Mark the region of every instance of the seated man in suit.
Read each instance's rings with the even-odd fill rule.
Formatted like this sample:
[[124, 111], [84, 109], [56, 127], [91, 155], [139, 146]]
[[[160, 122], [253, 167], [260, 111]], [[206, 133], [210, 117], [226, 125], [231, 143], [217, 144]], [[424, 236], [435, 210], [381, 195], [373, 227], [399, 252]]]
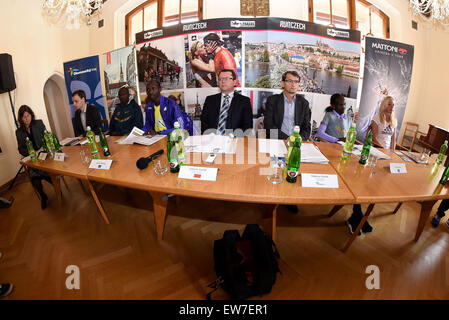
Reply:
[[86, 104], [86, 96], [84, 90], [78, 90], [72, 93], [72, 101], [75, 108], [75, 124], [74, 128], [75, 132], [75, 136], [86, 135], [86, 129], [89, 125], [91, 129], [95, 134], [98, 134], [101, 126], [101, 117], [98, 109], [95, 106]]
[[311, 113], [308, 101], [301, 95], [296, 94], [299, 87], [300, 79], [299, 74], [295, 71], [287, 71], [282, 76], [282, 81], [283, 93], [272, 95], [267, 98], [265, 115], [264, 118], [264, 127], [267, 131], [267, 138], [276, 138], [285, 140], [292, 134], [295, 126], [300, 125], [300, 134], [303, 140], [308, 140], [311, 132]]
[[141, 129], [143, 126], [143, 116], [139, 105], [138, 105], [133, 98], [130, 102], [129, 99], [130, 95], [128, 88], [124, 87], [119, 89], [118, 95], [120, 102], [116, 107], [113, 114], [111, 118], [110, 125], [109, 129], [110, 135], [124, 135], [130, 133], [134, 127]]
[[[233, 69], [224, 69], [220, 71], [218, 78], [221, 93], [206, 97], [201, 116], [201, 133], [209, 133], [213, 131], [217, 134], [223, 135], [230, 131], [236, 136], [242, 136], [248, 130], [252, 130], [253, 126], [251, 102], [249, 98], [234, 92], [234, 87], [236, 83], [236, 75]], [[234, 132], [239, 129], [243, 132]]]
[[145, 125], [142, 130], [153, 135], [156, 134], [166, 135], [174, 129], [174, 123], [178, 122], [181, 129], [187, 129], [183, 119], [182, 113], [177, 103], [171, 99], [164, 97], [161, 93], [160, 81], [153, 79], [146, 84], [147, 98], [147, 102], [145, 110], [146, 114], [145, 119]]

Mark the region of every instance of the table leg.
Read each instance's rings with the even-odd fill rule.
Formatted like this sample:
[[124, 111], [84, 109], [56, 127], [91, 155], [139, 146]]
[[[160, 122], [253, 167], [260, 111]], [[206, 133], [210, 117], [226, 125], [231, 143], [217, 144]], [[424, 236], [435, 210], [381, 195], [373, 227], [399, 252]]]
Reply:
[[153, 204], [154, 216], [156, 228], [157, 237], [158, 241], [163, 239], [163, 234], [165, 226], [166, 218], [166, 212], [168, 201], [164, 201], [163, 198], [165, 195], [165, 193], [156, 192], [150, 191], [148, 191], [151, 196], [153, 200]]
[[399, 210], [403, 203], [401, 201], [396, 207], [393, 212], [393, 214], [396, 214], [398, 210]]
[[275, 204], [271, 205], [264, 205], [263, 212], [262, 228], [266, 233], [271, 235], [273, 241], [276, 241], [276, 221], [278, 204]]
[[423, 231], [425, 224], [427, 221], [433, 206], [438, 201], [436, 200], [430, 200], [432, 201], [427, 201], [417, 202], [421, 205], [421, 209], [419, 221], [414, 241], [418, 241]]
[[50, 175], [57, 199], [60, 206], [62, 205], [61, 187], [60, 186], [60, 179], [57, 178], [55, 174], [50, 173]]
[[344, 205], [335, 205], [329, 213], [328, 216], [329, 218], [336, 214], [343, 206]]
[[352, 243], [358, 235], [362, 227], [367, 220], [375, 205], [376, 204], [372, 203], [370, 204], [369, 204], [368, 208], [364, 216], [359, 224], [356, 229], [354, 233], [351, 237], [342, 251], [345, 252], [347, 251]]
[[86, 181], [92, 196], [103, 218], [106, 223], [106, 224], [110, 224], [109, 220], [106, 213], [103, 208], [103, 206], [93, 186], [89, 180], [84, 180]]

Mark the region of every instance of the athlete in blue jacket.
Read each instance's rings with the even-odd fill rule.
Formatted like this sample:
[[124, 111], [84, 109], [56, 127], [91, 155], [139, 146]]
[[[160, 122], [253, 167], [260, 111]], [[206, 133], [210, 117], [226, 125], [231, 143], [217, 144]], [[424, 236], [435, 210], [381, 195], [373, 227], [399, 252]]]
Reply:
[[142, 130], [146, 132], [149, 131], [154, 131], [158, 134], [166, 135], [169, 132], [173, 131], [175, 122], [178, 121], [181, 129], [189, 130], [188, 126], [178, 105], [175, 101], [160, 95], [161, 89], [159, 81], [154, 79], [147, 83], [146, 88], [147, 94], [149, 101], [146, 105], [145, 111], [146, 113], [146, 119], [144, 128]]

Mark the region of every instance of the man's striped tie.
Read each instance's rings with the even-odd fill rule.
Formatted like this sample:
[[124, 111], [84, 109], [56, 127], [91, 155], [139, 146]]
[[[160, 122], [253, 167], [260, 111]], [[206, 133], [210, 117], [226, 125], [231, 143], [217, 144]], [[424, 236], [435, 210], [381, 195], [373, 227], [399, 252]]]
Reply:
[[223, 104], [221, 107], [218, 124], [217, 134], [223, 135], [225, 134], [227, 115], [228, 117], [228, 112], [230, 105], [230, 99], [229, 95], [225, 95], [224, 98]]

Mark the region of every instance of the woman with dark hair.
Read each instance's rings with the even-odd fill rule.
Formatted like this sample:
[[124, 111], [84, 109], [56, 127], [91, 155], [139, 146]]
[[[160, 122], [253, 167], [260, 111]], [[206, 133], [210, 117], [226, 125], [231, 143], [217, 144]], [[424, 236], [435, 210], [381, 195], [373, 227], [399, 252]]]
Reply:
[[[36, 120], [34, 113], [30, 107], [26, 105], [22, 105], [19, 109], [18, 114], [19, 127], [16, 131], [16, 135], [19, 153], [25, 157], [29, 155], [26, 144], [26, 139], [29, 138], [33, 145], [34, 150], [38, 151], [41, 147], [41, 138], [46, 129], [46, 128], [42, 120]], [[46, 209], [48, 197], [43, 190], [42, 180], [45, 180], [52, 184], [51, 179], [48, 173], [40, 170], [29, 168], [28, 172], [31, 178], [31, 182], [38, 192], [41, 199], [41, 209]]]

